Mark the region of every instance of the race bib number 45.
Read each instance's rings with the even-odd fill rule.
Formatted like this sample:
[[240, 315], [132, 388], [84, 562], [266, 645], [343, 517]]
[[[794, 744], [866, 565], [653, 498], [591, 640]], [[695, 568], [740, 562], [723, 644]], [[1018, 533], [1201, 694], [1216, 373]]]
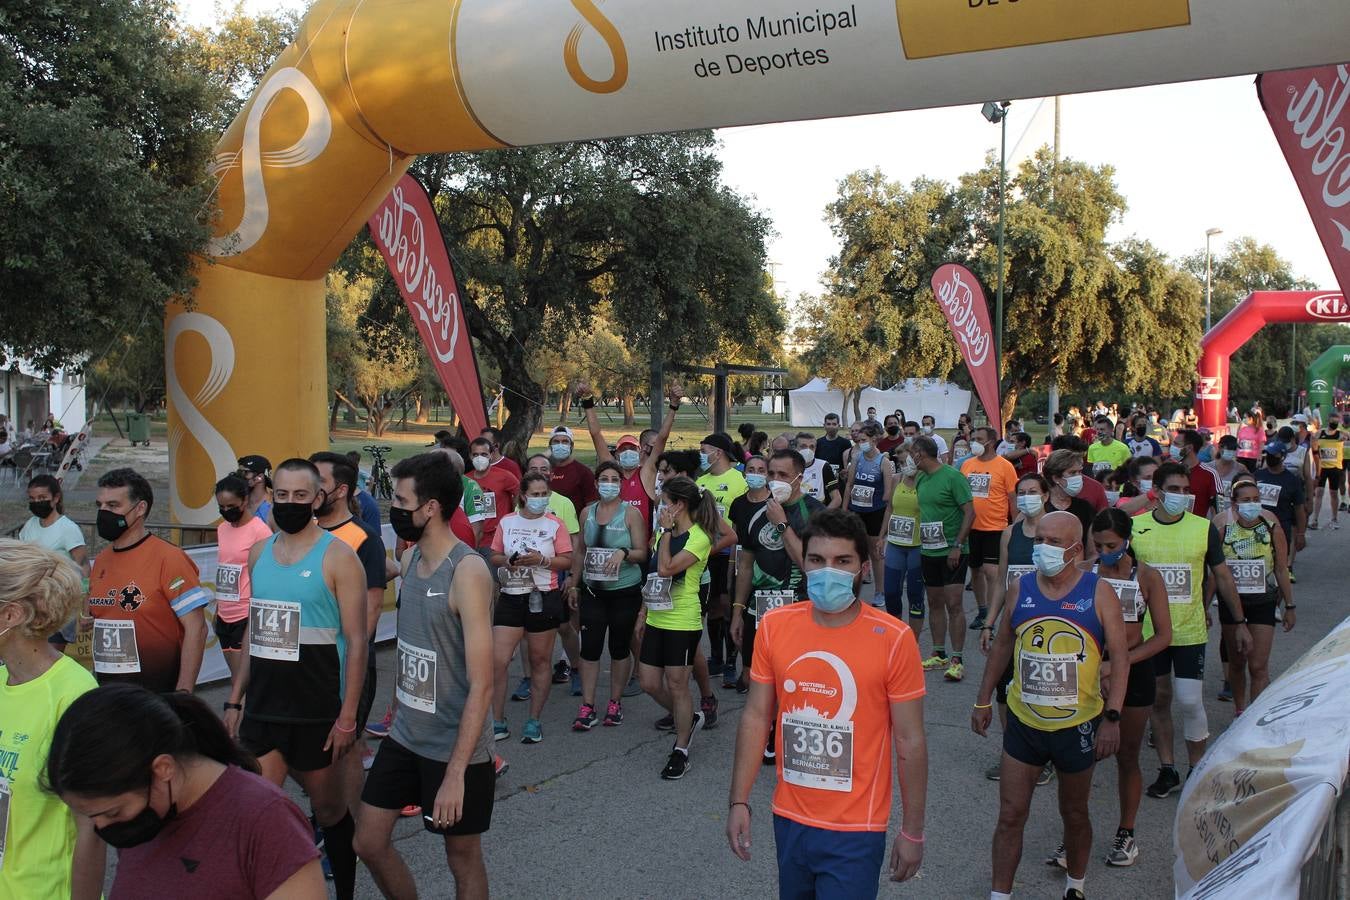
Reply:
[[1183, 604], [1191, 602], [1193, 578], [1192, 567], [1188, 564], [1154, 564], [1154, 567], [1162, 577], [1169, 602], [1173, 604]]
[[300, 639], [301, 605], [297, 602], [269, 600], [253, 598], [250, 608], [250, 656], [281, 661], [298, 662], [300, 655]]
[[854, 728], [851, 721], [822, 720], [812, 716], [784, 712], [781, 725], [782, 749], [782, 773], [785, 781], [801, 787], [830, 791], [849, 792], [852, 787], [852, 771], [854, 736]]
[[111, 674], [139, 673], [141, 669], [135, 626], [133, 621], [97, 620], [94, 627], [93, 648], [94, 671], [98, 673]]
[[398, 676], [396, 684], [396, 696], [400, 704], [416, 710], [434, 714], [436, 710], [436, 682], [437, 654], [433, 651], [422, 649], [399, 638], [397, 645], [398, 660]]
[[642, 591], [642, 597], [648, 611], [668, 611], [674, 608], [673, 598], [671, 592], [672, 578], [660, 576], [654, 573], [648, 575]]

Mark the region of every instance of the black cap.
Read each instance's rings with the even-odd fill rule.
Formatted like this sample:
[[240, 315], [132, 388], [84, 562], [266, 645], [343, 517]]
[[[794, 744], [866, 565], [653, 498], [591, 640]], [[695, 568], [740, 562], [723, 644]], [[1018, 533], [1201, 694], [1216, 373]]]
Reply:
[[240, 468], [256, 475], [263, 475], [270, 471], [271, 467], [271, 463], [266, 457], [259, 455], [250, 455], [239, 458], [238, 463]]
[[715, 433], [709, 435], [702, 440], [701, 444], [715, 447], [725, 453], [730, 459], [734, 452], [733, 442], [725, 433]]
[[433, 442], [426, 445], [427, 447], [442, 446], [449, 446], [449, 442], [453, 435], [450, 431], [443, 429], [435, 433]]

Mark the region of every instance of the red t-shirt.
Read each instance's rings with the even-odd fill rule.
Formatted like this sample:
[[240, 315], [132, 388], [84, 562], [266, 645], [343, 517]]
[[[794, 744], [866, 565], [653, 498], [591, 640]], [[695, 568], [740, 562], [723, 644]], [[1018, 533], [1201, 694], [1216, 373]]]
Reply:
[[1192, 511], [1195, 515], [1207, 518], [1220, 491], [1218, 475], [1205, 464], [1197, 464], [1189, 471], [1189, 484], [1191, 493], [1195, 498], [1194, 505]]
[[885, 436], [879, 438], [876, 445], [879, 452], [886, 453], [904, 443], [905, 438], [903, 434], [895, 437]]
[[579, 512], [598, 498], [594, 473], [588, 467], [570, 458], [567, 462], [555, 465], [552, 472], [550, 487], [552, 491], [559, 493], [571, 500], [575, 509]]
[[488, 547], [502, 517], [512, 512], [521, 481], [504, 466], [491, 467], [481, 473], [476, 470], [469, 471], [468, 475], [483, 491], [483, 511], [484, 517], [481, 522], [482, 534], [477, 547]]
[[472, 526], [462, 507], [457, 507], [452, 514], [450, 525], [452, 533], [460, 540], [470, 547], [476, 546]]
[[[652, 518], [651, 511], [652, 499], [648, 494], [641, 475], [642, 470], [639, 466], [630, 476], [623, 479], [620, 486], [620, 499], [625, 503], [637, 508], [650, 533]], [[576, 510], [581, 513], [582, 507]]]
[[1101, 483], [1084, 473], [1083, 486], [1077, 496], [1091, 505], [1096, 513], [1107, 508], [1108, 504], [1104, 488]]
[[776, 732], [778, 781], [773, 798], [773, 812], [807, 826], [835, 831], [886, 832], [892, 796], [891, 755], [893, 751], [891, 704], [921, 698], [925, 693], [924, 675], [914, 634], [903, 622], [864, 603], [855, 621], [841, 628], [824, 628], [814, 622], [811, 602], [783, 606], [764, 615], [758, 627], [751, 678], [774, 689], [779, 727]]
[[514, 460], [508, 457], [503, 456], [495, 462], [490, 462], [490, 468], [500, 468], [514, 475], [518, 482], [523, 478], [523, 473], [518, 463]]
[[151, 842], [120, 851], [109, 900], [134, 900], [147, 897], [201, 897], [266, 898], [319, 855], [309, 821], [283, 791], [262, 778], [231, 765], [190, 808], [180, 811]]

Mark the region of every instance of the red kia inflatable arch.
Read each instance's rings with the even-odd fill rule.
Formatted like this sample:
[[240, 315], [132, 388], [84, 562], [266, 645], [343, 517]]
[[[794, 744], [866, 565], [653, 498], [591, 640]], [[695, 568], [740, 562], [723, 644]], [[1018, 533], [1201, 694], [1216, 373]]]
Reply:
[[1329, 291], [1263, 291], [1251, 293], [1202, 338], [1195, 398], [1200, 425], [1216, 434], [1224, 433], [1227, 419], [1229, 363], [1232, 355], [1266, 324], [1333, 322], [1350, 322], [1350, 309], [1343, 294]]

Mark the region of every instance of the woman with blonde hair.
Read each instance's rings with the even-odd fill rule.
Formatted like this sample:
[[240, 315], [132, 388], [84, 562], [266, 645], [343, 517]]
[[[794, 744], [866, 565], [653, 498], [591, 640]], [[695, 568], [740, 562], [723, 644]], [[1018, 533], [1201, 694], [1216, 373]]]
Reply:
[[66, 553], [14, 540], [0, 540], [0, 675], [0, 796], [0, 837], [4, 837], [4, 865], [0, 867], [0, 897], [53, 897], [98, 898], [102, 892], [105, 859], [103, 842], [96, 837], [90, 820], [73, 815], [58, 797], [42, 789], [40, 779], [57, 721], [70, 704], [97, 685], [92, 676], [75, 660], [63, 654], [47, 640], [74, 616], [84, 596], [81, 573]]

